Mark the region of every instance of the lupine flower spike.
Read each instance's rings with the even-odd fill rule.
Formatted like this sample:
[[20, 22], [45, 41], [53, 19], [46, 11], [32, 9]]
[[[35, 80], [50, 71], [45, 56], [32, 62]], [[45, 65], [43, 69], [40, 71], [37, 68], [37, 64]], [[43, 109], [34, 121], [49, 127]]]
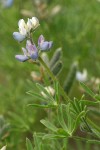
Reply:
[[36, 17], [32, 17], [32, 19], [29, 19], [29, 17], [27, 23], [24, 23], [26, 22], [22, 19], [19, 20], [18, 24], [19, 28], [19, 32], [14, 32], [13, 35], [14, 39], [20, 42], [24, 40], [26, 37], [27, 41], [26, 44], [26, 48], [22, 48], [22, 50], [24, 54], [22, 55], [16, 55], [15, 58], [20, 61], [22, 62], [26, 61], [30, 59], [35, 60], [37, 59], [39, 54], [41, 53], [39, 52], [51, 50], [49, 49], [52, 47], [52, 43], [54, 42], [50, 41], [51, 42], [45, 41], [43, 34], [42, 36], [41, 34], [38, 40], [38, 44], [37, 48], [32, 39], [31, 33], [39, 26], [39, 22], [37, 18]]
[[29, 60], [27, 59], [31, 59], [36, 60], [38, 57], [38, 50], [35, 45], [36, 44], [32, 44], [30, 40], [27, 40], [26, 45], [26, 49], [24, 48], [22, 48], [22, 50], [24, 54], [25, 55], [16, 55], [15, 58], [20, 61], [23, 62]]

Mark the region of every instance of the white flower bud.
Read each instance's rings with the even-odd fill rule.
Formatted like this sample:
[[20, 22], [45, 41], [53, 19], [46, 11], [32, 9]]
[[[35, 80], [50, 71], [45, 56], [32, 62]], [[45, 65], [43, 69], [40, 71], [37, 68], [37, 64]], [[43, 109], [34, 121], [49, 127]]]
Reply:
[[14, 39], [20, 42], [24, 40], [25, 38], [30, 36], [31, 31], [36, 29], [39, 25], [39, 21], [36, 17], [32, 17], [32, 19], [29, 19], [29, 17], [27, 23], [24, 23], [26, 22], [22, 19], [19, 20], [18, 24], [19, 28], [19, 32], [15, 32], [13, 33]]
[[76, 79], [81, 82], [85, 82], [87, 79], [87, 70], [85, 69], [84, 68], [83, 72], [81, 72], [77, 71], [76, 74]]
[[27, 26], [24, 20], [22, 19], [20, 19], [18, 23], [19, 29], [20, 34], [21, 34], [25, 36], [27, 35]]
[[32, 28], [33, 30], [39, 26], [39, 21], [36, 17], [32, 17], [32, 19], [30, 19], [30, 20], [32, 24]]

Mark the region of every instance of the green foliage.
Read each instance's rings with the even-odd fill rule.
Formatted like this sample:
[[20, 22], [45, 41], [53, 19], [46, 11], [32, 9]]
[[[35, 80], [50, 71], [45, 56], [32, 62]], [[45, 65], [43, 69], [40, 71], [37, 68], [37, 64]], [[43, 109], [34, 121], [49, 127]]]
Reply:
[[[73, 0], [57, 1], [59, 0], [51, 1], [43, 0], [43, 3], [39, 7], [35, 4], [35, 0], [32, 3], [31, 1], [15, 0], [13, 7], [6, 9], [0, 8], [0, 15], [1, 19], [0, 24], [0, 53], [1, 57], [0, 64], [0, 136], [0, 148], [7, 144], [7, 150], [16, 150], [25, 149], [25, 138], [27, 137], [30, 139], [26, 139], [26, 144], [27, 150], [64, 150], [68, 149], [73, 150], [76, 146], [78, 150], [88, 149], [87, 142], [93, 150], [99, 150], [100, 128], [99, 129], [100, 101], [100, 89], [98, 85], [92, 84], [90, 79], [93, 77], [98, 78], [100, 75], [100, 69], [99, 65], [100, 59], [100, 43], [99, 39], [100, 33], [100, 23], [99, 19], [100, 9], [100, 4], [98, 0], [94, 0], [87, 2], [87, 0]], [[19, 19], [23, 18], [26, 19], [36, 15], [40, 20], [41, 27], [33, 35], [34, 40], [38, 39], [40, 32], [49, 39], [53, 40], [54, 44], [52, 51], [47, 55], [50, 59], [49, 63], [49, 67], [53, 74], [57, 76], [58, 81], [53, 82], [49, 73], [44, 70], [42, 80], [37, 83], [30, 75], [32, 70], [36, 70], [41, 75], [41, 64], [36, 65], [27, 63], [23, 64], [16, 61], [14, 55], [20, 52], [21, 47], [19, 43], [15, 42], [12, 38], [12, 33], [18, 28], [17, 24]], [[87, 68], [88, 74], [88, 81], [79, 85], [75, 78], [76, 72], [78, 69], [82, 70], [83, 68]], [[55, 90], [55, 94], [51, 95], [44, 87], [51, 86]], [[70, 96], [65, 99], [60, 86], [64, 84], [64, 89]], [[34, 133], [34, 146], [32, 146], [31, 141], [34, 131], [44, 133]], [[79, 140], [81, 147], [77, 147], [76, 139]], [[73, 67], [72, 62], [78, 62], [78, 66]], [[25, 42], [20, 44], [25, 47]], [[45, 97], [41, 94], [41, 90], [45, 95]], [[84, 94], [85, 92], [85, 97], [79, 98]], [[63, 53], [63, 59], [62, 56], [62, 51]], [[41, 119], [46, 118], [48, 119]]]
[[9, 135], [10, 125], [11, 124], [7, 123], [3, 116], [0, 116], [0, 140], [3, 140], [4, 139]]
[[31, 106], [45, 108], [52, 108], [57, 106], [59, 98], [59, 87], [57, 82], [55, 82], [54, 85], [53, 89], [50, 89], [53, 90], [55, 94], [54, 95], [50, 95], [53, 93], [50, 91], [49, 87], [45, 87], [38, 83], [36, 83], [36, 87], [38, 88], [38, 92], [34, 91], [35, 92], [31, 91], [29, 91], [26, 93], [34, 97], [34, 99], [35, 97], [37, 101], [41, 101], [41, 105], [39, 104], [30, 104], [27, 106]]
[[85, 90], [89, 95], [97, 100], [99, 99], [96, 99], [97, 94], [96, 96], [84, 83], [80, 83], [80, 84]]
[[43, 120], [39, 121], [49, 129], [53, 131], [53, 132], [57, 132], [58, 129], [51, 123], [49, 121], [45, 120]]
[[26, 140], [26, 144], [27, 150], [33, 150], [33, 147], [29, 139], [27, 137]]

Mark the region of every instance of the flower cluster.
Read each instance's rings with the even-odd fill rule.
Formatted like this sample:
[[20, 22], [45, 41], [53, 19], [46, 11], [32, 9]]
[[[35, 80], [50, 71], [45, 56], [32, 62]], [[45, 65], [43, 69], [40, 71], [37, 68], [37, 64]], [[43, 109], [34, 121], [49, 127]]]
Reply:
[[15, 58], [20, 61], [22, 62], [26, 61], [30, 59], [35, 60], [38, 58], [40, 52], [45, 51], [51, 50], [49, 49], [52, 47], [52, 43], [54, 42], [50, 41], [45, 41], [45, 39], [43, 35], [41, 35], [39, 36], [37, 46], [36, 45], [33, 41], [31, 35], [32, 32], [39, 26], [39, 22], [37, 18], [36, 17], [32, 17], [32, 19], [29, 19], [29, 17], [27, 23], [25, 23], [25, 21], [23, 19], [19, 20], [18, 24], [19, 28], [19, 32], [14, 32], [13, 35], [14, 39], [20, 42], [24, 40], [25, 39], [27, 39], [26, 44], [26, 48], [22, 48], [23, 54], [24, 55], [16, 55]]
[[14, 32], [13, 35], [14, 39], [20, 42], [24, 40], [25, 38], [30, 37], [30, 33], [34, 30], [39, 26], [39, 21], [36, 17], [32, 17], [32, 19], [29, 19], [29, 17], [27, 23], [24, 23], [26, 22], [22, 19], [19, 20], [18, 24], [19, 28], [19, 32]]
[[25, 55], [16, 55], [15, 58], [18, 59], [18, 60], [23, 62], [29, 59], [33, 59], [33, 60], [38, 58], [38, 51], [35, 45], [36, 44], [32, 44], [31, 41], [27, 40], [26, 45], [26, 49], [24, 48], [22, 48], [22, 50], [24, 54]]

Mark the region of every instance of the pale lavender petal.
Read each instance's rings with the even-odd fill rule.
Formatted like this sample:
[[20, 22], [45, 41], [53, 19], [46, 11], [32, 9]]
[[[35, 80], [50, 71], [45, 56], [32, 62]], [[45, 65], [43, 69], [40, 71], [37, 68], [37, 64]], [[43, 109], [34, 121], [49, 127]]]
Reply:
[[24, 48], [22, 48], [22, 50], [25, 56], [27, 56], [27, 50]]
[[34, 52], [38, 52], [38, 50], [35, 44], [33, 46], [33, 50]]
[[36, 60], [38, 57], [38, 52], [37, 51], [35, 52], [31, 55], [30, 54], [31, 59]]
[[38, 43], [39, 47], [41, 43], [42, 44], [45, 40], [43, 35], [40, 35], [38, 39]]
[[43, 52], [44, 51], [49, 49], [49, 42], [45, 41], [47, 42], [43, 42], [40, 46], [40, 48]]
[[23, 62], [29, 59], [27, 56], [21, 55], [16, 55], [15, 58], [20, 61]]
[[18, 32], [14, 32], [13, 34], [13, 38], [19, 42], [23, 41], [25, 38], [26, 37]]
[[26, 49], [27, 49], [30, 54], [32, 50], [33, 52], [33, 46], [30, 40], [27, 40], [26, 45]]
[[53, 41], [50, 41], [49, 44], [49, 49], [52, 47], [53, 43]]
[[27, 39], [26, 47], [28, 51], [29, 55], [31, 55], [35, 52], [38, 52], [38, 50], [35, 44], [33, 44], [28, 40]]

